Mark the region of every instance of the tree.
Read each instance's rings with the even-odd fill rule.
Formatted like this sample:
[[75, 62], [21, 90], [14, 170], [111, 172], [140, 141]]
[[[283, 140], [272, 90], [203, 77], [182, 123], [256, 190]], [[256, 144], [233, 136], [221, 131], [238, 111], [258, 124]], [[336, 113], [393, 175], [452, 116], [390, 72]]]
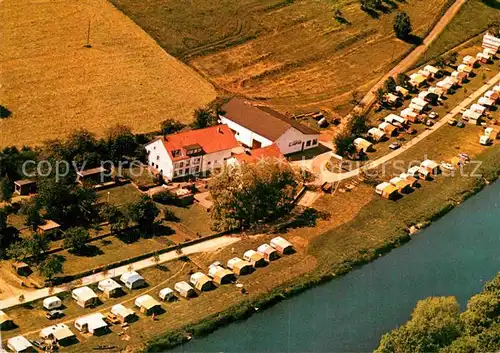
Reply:
[[407, 87], [409, 83], [410, 79], [409, 76], [403, 73], [398, 73], [396, 80], [397, 84], [398, 85], [402, 87]]
[[198, 129], [199, 129], [211, 126], [215, 124], [217, 120], [212, 114], [210, 110], [205, 108], [200, 108], [202, 109], [197, 109], [194, 114], [194, 117], [193, 128]]
[[376, 96], [377, 100], [380, 104], [384, 104], [383, 103], [385, 99], [385, 92], [383, 88], [378, 88], [376, 92]]
[[101, 213], [102, 218], [110, 224], [110, 228], [112, 233], [118, 233], [127, 228], [129, 223], [129, 219], [127, 217], [120, 209], [115, 206], [111, 205], [107, 205], [102, 208]]
[[172, 192], [168, 190], [164, 190], [153, 195], [153, 197], [152, 197], [154, 201], [163, 204], [175, 204], [178, 200], [179, 198]]
[[426, 299], [419, 301], [413, 312], [410, 320], [404, 325], [383, 336], [376, 352], [380, 353], [387, 352], [438, 352], [440, 349], [449, 345], [461, 335], [460, 311], [460, 307], [455, 297], [431, 297]]
[[122, 160], [124, 156], [129, 156], [133, 155], [138, 146], [134, 135], [130, 127], [121, 124], [117, 124], [107, 129], [106, 134], [106, 140], [107, 148], [109, 152], [109, 156], [114, 162], [118, 162]]
[[49, 241], [47, 237], [41, 236], [35, 233], [30, 239], [26, 240], [26, 247], [29, 255], [33, 257], [37, 261], [41, 259], [46, 251], [48, 251], [50, 247]]
[[6, 253], [8, 257], [15, 260], [15, 261], [19, 261], [22, 260], [28, 256], [29, 252], [26, 241], [18, 241], [14, 242], [7, 248]]
[[407, 13], [403, 11], [401, 11], [396, 14], [394, 21], [393, 27], [397, 37], [401, 39], [408, 39], [408, 38], [412, 31], [412, 27], [410, 19]]
[[436, 58], [434, 62], [434, 65], [439, 68], [444, 68], [446, 65], [446, 60], [441, 56], [440, 56]]
[[14, 191], [14, 185], [7, 175], [5, 175], [0, 181], [0, 201], [4, 201], [8, 202], [10, 201]]
[[335, 137], [333, 142], [336, 148], [336, 153], [341, 156], [344, 157], [348, 157], [348, 158], [353, 155], [356, 151], [356, 149], [354, 145], [355, 136], [349, 133], [344, 132], [339, 134]]
[[219, 175], [210, 180], [210, 191], [213, 202], [211, 213], [214, 228], [220, 231], [227, 230], [252, 227], [260, 223], [274, 220], [286, 214], [291, 210], [300, 178], [299, 172], [293, 169], [289, 165], [268, 160], [253, 164], [245, 164], [231, 168], [227, 168]]
[[444, 58], [446, 65], [453, 65], [457, 63], [458, 57], [458, 53], [455, 51], [453, 51], [444, 57]]
[[128, 209], [130, 217], [132, 221], [136, 222], [139, 228], [144, 231], [148, 231], [152, 230], [156, 218], [159, 214], [159, 210], [155, 203], [147, 196], [142, 196], [141, 199], [136, 202], [129, 205]]
[[50, 281], [51, 280], [52, 280], [55, 275], [64, 273], [63, 272], [63, 268], [64, 258], [61, 256], [56, 256], [50, 256], [48, 257], [40, 264], [39, 269], [40, 274]]
[[26, 216], [24, 224], [29, 227], [32, 231], [36, 231], [38, 228], [38, 226], [42, 225], [44, 222], [40, 213], [40, 209], [39, 205], [35, 202], [34, 202], [24, 205], [21, 209], [22, 213]]
[[87, 243], [90, 239], [90, 234], [85, 228], [81, 227], [75, 227], [69, 229], [65, 232], [63, 246], [68, 249], [72, 249], [76, 253], [82, 253], [87, 247]]
[[0, 208], [0, 233], [4, 233], [8, 226], [7, 220], [8, 218], [8, 215], [4, 208]]
[[161, 124], [161, 133], [164, 135], [172, 134], [177, 132], [183, 129], [184, 128], [184, 124], [174, 119], [165, 119]]
[[368, 131], [369, 128], [368, 123], [368, 119], [366, 115], [358, 114], [354, 114], [350, 119], [347, 124], [347, 128], [351, 135], [359, 135]]
[[394, 92], [396, 89], [397, 84], [396, 83], [395, 79], [391, 76], [384, 82], [384, 88], [385, 92], [390, 93]]

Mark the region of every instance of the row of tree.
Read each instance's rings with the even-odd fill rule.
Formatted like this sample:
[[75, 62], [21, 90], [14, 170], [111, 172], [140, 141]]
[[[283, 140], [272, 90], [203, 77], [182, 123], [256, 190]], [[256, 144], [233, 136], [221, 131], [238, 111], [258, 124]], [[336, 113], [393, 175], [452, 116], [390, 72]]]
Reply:
[[496, 352], [500, 351], [500, 272], [493, 280], [486, 284], [482, 292], [472, 297], [468, 302], [466, 311], [460, 313], [460, 305], [455, 297], [432, 297], [419, 301], [411, 316], [410, 320], [405, 324], [382, 337], [376, 353], [431, 353], [435, 352], [450, 353], [469, 353]]

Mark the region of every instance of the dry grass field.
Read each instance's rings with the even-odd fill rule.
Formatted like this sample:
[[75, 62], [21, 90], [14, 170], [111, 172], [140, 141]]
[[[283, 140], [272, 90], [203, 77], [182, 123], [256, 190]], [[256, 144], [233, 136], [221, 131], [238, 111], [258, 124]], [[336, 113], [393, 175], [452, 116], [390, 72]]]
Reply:
[[[361, 10], [358, 1], [352, 0], [320, 1], [258, 0], [195, 0], [187, 2], [177, 2], [165, 0], [110, 0], [119, 8], [142, 27], [170, 53], [183, 59], [198, 70], [215, 84], [233, 93], [261, 100], [283, 111], [297, 111], [315, 108], [340, 109], [348, 102], [352, 90], [365, 91], [387, 71], [400, 56], [410, 49], [411, 45], [396, 39], [393, 34], [392, 24], [395, 11], [391, 6], [407, 11], [411, 18], [415, 34], [422, 37], [440, 14], [440, 10], [445, 4], [446, 0], [410, 0], [406, 2], [384, 1], [388, 13], [379, 12], [379, 18], [374, 18]], [[333, 11], [334, 7], [341, 8], [344, 24], [336, 20]]]
[[[189, 122], [195, 109], [212, 101], [217, 96], [213, 86], [187, 66], [165, 53], [144, 31], [105, 0], [22, 0], [3, 0], [0, 9], [2, 24], [0, 47], [0, 103], [12, 112], [12, 117], [0, 120], [0, 147], [8, 145], [36, 144], [50, 138], [62, 137], [76, 128], [86, 128], [100, 135], [110, 125], [118, 123], [129, 125], [137, 132], [157, 130], [161, 121], [169, 117]], [[91, 24], [90, 39], [91, 48], [85, 48], [89, 19]]]

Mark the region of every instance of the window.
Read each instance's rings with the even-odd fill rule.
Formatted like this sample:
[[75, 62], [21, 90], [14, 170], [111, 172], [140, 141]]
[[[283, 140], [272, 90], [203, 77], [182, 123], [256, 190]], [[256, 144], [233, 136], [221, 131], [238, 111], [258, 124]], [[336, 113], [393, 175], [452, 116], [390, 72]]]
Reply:
[[313, 140], [313, 145], [317, 145], [318, 144], [318, 140], [316, 139]]
[[200, 171], [200, 167], [198, 166], [194, 168], [195, 173], [198, 173]]
[[173, 176], [176, 177], [177, 177], [179, 173], [177, 172], [179, 171], [174, 171], [174, 172]]
[[189, 174], [189, 169], [188, 168], [184, 170], [184, 174]]
[[156, 158], [157, 162], [160, 158], [159, 154]]
[[190, 165], [190, 161], [189, 160], [185, 162], [185, 166], [188, 167]]
[[179, 168], [183, 168], [184, 165], [183, 162], [180, 162], [179, 164]]
[[311, 145], [311, 140], [308, 140], [306, 143], [306, 147], [310, 147]]
[[208, 160], [207, 165], [211, 165], [211, 161], [209, 161]]

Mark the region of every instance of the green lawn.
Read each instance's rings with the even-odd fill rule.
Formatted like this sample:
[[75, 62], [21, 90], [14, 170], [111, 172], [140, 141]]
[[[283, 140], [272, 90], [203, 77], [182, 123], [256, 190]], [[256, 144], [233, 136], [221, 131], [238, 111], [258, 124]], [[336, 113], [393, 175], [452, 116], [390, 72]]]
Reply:
[[192, 236], [196, 236], [198, 234], [204, 236], [214, 233], [210, 228], [211, 222], [210, 214], [207, 210], [195, 203], [196, 204], [189, 205], [185, 207], [178, 207], [169, 205], [167, 206], [161, 206], [172, 211], [178, 217], [180, 221], [179, 223], [183, 225], [183, 230], [187, 233]]
[[468, 0], [462, 7], [454, 18], [446, 28], [432, 44], [426, 52], [421, 58], [418, 65], [420, 65], [442, 54], [486, 30], [494, 23], [500, 21], [500, 2], [496, 0]]
[[126, 184], [126, 185], [115, 187], [97, 192], [99, 197], [98, 200], [100, 202], [108, 202], [113, 205], [118, 206], [123, 206], [134, 202], [140, 199], [141, 193], [131, 184]]

